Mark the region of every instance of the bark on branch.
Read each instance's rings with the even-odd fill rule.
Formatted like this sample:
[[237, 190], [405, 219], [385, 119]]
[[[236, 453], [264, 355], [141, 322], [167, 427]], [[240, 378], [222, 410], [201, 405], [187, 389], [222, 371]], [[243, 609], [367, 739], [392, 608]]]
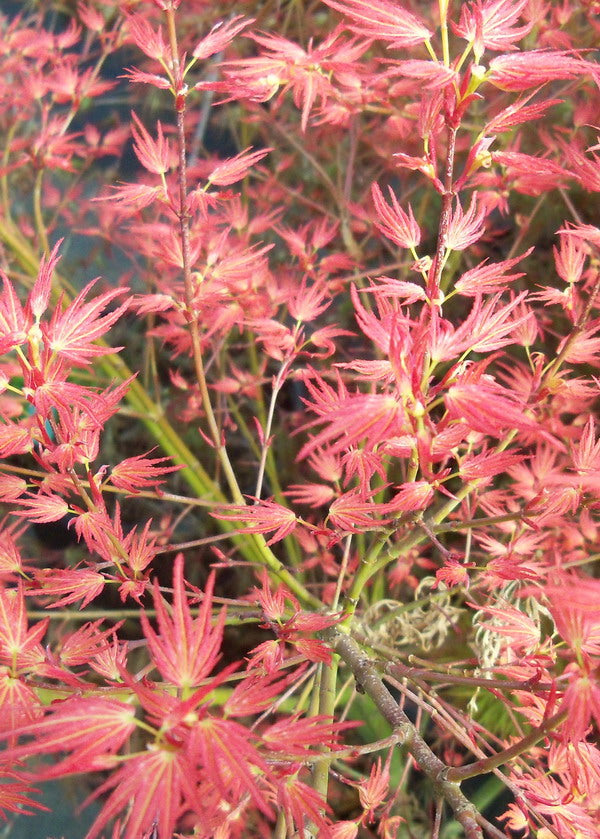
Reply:
[[402, 743], [432, 784], [435, 795], [443, 797], [454, 813], [456, 819], [464, 829], [466, 839], [483, 839], [483, 833], [478, 823], [479, 813], [462, 792], [458, 783], [450, 780], [445, 776], [449, 768], [435, 755], [389, 691], [376, 669], [374, 662], [368, 658], [358, 644], [347, 634], [331, 629], [321, 634], [351, 670], [357, 683], [372, 700], [382, 715], [392, 727], [398, 739]]

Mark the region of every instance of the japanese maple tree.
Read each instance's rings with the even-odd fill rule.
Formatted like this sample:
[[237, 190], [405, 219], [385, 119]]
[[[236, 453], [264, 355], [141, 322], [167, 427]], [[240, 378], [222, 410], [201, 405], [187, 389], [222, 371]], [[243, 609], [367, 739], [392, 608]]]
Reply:
[[600, 8], [596, 2], [338, 0], [216, 4], [201, 0], [90, 0], [66, 4], [50, 0], [0, 14], [0, 244], [0, 502], [0, 816], [9, 821], [46, 809], [39, 797], [43, 784], [78, 775], [97, 811], [85, 838], [287, 839], [600, 838], [600, 582], [598, 578], [600, 440], [595, 418], [600, 393], [599, 64]]

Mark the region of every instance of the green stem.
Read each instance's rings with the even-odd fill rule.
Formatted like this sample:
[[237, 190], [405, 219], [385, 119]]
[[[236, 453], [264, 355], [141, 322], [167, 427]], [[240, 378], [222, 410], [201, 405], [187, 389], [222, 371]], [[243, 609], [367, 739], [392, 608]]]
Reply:
[[[11, 201], [9, 195], [8, 174], [4, 173], [0, 178], [1, 200], [3, 212], [7, 219], [11, 219]], [[6, 136], [6, 143], [2, 158], [2, 168], [7, 169], [9, 161], [11, 144], [19, 122], [15, 121], [8, 128]]]
[[35, 226], [42, 252], [49, 252], [49, 246], [45, 224], [43, 219], [42, 202], [42, 190], [44, 170], [41, 168], [37, 171], [34, 183], [33, 198], [33, 205]]
[[[321, 664], [321, 675], [319, 687], [319, 714], [333, 718], [335, 710], [338, 663], [338, 657], [334, 655], [330, 665]], [[330, 753], [315, 764], [312, 774], [312, 784], [315, 790], [322, 795], [324, 802], [327, 798], [331, 764], [333, 759]]]
[[360, 565], [345, 598], [343, 611], [347, 615], [339, 628], [345, 627], [347, 630], [351, 623], [364, 587], [373, 574], [373, 569], [379, 554], [383, 548], [389, 536], [389, 531], [385, 530], [379, 537], [376, 543], [369, 553], [365, 551], [362, 556]]

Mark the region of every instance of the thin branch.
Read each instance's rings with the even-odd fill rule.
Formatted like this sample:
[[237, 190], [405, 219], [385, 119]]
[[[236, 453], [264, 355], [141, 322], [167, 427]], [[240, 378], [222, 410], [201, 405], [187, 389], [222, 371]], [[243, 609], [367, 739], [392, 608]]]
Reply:
[[459, 782], [478, 775], [488, 773], [506, 763], [510, 760], [530, 750], [537, 742], [545, 737], [550, 732], [558, 727], [568, 717], [568, 710], [563, 709], [545, 721], [526, 736], [508, 748], [487, 758], [483, 758], [470, 764], [449, 768], [446, 773], [446, 779]]
[[539, 691], [550, 691], [553, 687], [552, 683], [536, 682], [528, 682], [513, 680], [490, 679], [483, 677], [474, 677], [464, 676], [448, 673], [440, 673], [422, 668], [409, 667], [396, 660], [393, 664], [388, 665], [387, 670], [390, 674], [400, 678], [407, 678], [423, 688], [422, 680], [426, 682], [434, 682], [446, 684], [460, 684], [498, 690], [516, 690], [525, 691], [534, 688]]
[[483, 833], [477, 820], [479, 814], [474, 806], [460, 790], [459, 784], [447, 778], [448, 768], [430, 748], [384, 684], [372, 660], [367, 658], [359, 646], [350, 636], [332, 628], [323, 632], [321, 636], [330, 643], [335, 651], [351, 670], [357, 682], [374, 703], [381, 714], [392, 727], [398, 739], [417, 763], [422, 771], [433, 785], [434, 794], [443, 798], [453, 810], [456, 819], [464, 829], [466, 839], [483, 839]]

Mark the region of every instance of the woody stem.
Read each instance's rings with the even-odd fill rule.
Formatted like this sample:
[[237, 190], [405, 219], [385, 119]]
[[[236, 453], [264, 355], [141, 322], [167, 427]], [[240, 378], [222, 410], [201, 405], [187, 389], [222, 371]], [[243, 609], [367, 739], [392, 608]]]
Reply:
[[365, 654], [353, 638], [334, 629], [325, 631], [321, 636], [331, 644], [334, 650], [351, 670], [357, 683], [372, 700], [380, 713], [392, 727], [398, 743], [403, 745], [433, 786], [435, 793], [444, 799], [452, 809], [456, 819], [463, 828], [466, 839], [483, 839], [483, 833], [478, 823], [479, 814], [474, 806], [461, 791], [458, 783], [448, 779], [448, 767], [435, 755], [389, 691], [377, 671], [375, 665]]

